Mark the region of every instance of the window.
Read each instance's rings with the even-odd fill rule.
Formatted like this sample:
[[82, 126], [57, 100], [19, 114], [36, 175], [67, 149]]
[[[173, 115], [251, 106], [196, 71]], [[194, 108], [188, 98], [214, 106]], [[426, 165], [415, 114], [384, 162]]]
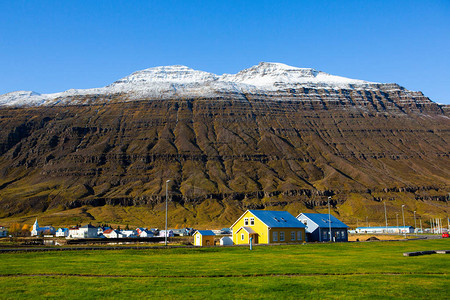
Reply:
[[285, 234], [282, 230], [279, 234], [280, 234], [280, 241], [285, 241]]
[[295, 241], [296, 234], [295, 231], [292, 231], [291, 234], [291, 241]]
[[244, 240], [245, 237], [243, 233], [241, 235], [241, 240]]
[[307, 220], [303, 220], [303, 222], [302, 220], [303, 224], [307, 226]]
[[302, 233], [303, 232], [299, 231], [297, 233], [297, 240], [302, 240]]
[[342, 239], [345, 239], [345, 231], [341, 231], [341, 235]]
[[244, 225], [247, 226], [248, 226], [249, 222], [248, 223], [248, 218], [244, 218]]
[[329, 231], [325, 230], [321, 233], [323, 233], [323, 240], [327, 240], [328, 238], [328, 232]]
[[252, 216], [250, 219], [250, 225], [253, 226], [254, 224], [254, 219]]
[[273, 232], [273, 241], [278, 241], [278, 232]]

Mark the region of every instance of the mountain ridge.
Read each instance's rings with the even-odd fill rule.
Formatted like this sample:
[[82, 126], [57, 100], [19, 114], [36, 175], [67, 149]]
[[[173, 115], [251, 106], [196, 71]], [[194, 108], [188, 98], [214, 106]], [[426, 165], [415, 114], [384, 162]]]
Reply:
[[127, 94], [126, 101], [135, 101], [141, 98], [170, 99], [178, 97], [207, 97], [212, 98], [230, 95], [243, 98], [242, 94], [269, 95], [288, 92], [293, 89], [305, 88], [339, 90], [363, 90], [370, 91], [390, 89], [415, 93], [419, 92], [409, 91], [396, 84], [371, 82], [357, 79], [351, 79], [330, 74], [310, 68], [298, 68], [279, 63], [270, 63], [262, 62], [257, 65], [243, 70], [235, 74], [224, 74], [220, 76], [207, 72], [199, 71], [180, 65], [154, 67], [134, 72], [102, 88], [80, 89], [71, 89], [61, 92], [49, 94], [42, 94], [30, 91], [18, 91], [0, 95], [0, 106], [29, 106], [52, 105], [76, 105], [81, 103], [73, 100], [68, 102], [68, 97], [91, 96], [97, 96], [101, 97]]

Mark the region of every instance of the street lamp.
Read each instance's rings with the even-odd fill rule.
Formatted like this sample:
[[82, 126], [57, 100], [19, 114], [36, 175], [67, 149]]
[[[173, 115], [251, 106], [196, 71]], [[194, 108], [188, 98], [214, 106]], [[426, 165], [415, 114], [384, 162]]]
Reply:
[[414, 211], [414, 221], [415, 227], [414, 225], [414, 230], [415, 232], [417, 227], [416, 224], [416, 211]]
[[168, 184], [170, 181], [171, 180], [166, 180], [166, 198], [165, 221], [165, 246], [167, 246], [167, 239], [168, 231], [167, 233], [168, 213]]
[[398, 217], [398, 213], [396, 213], [397, 228], [397, 234], [400, 234], [399, 228]]
[[328, 197], [328, 202], [329, 218], [329, 230], [330, 242], [332, 241], [331, 226], [331, 217], [330, 204], [331, 196]]
[[405, 205], [402, 205], [402, 210], [403, 224], [404, 225], [403, 229], [405, 234], [405, 239], [406, 237], [406, 227], [405, 223], [404, 210]]
[[388, 232], [388, 228], [387, 215], [386, 206], [386, 202], [384, 201], [385, 218], [386, 231], [386, 235]]

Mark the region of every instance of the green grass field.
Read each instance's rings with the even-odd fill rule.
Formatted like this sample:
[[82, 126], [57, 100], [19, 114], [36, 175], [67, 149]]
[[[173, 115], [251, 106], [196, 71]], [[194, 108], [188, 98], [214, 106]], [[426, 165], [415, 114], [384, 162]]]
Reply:
[[141, 250], [114, 250], [14, 253], [0, 254], [0, 299], [58, 298], [182, 298], [320, 298], [437, 299], [448, 299], [450, 282], [448, 273], [450, 269], [450, 255], [438, 254], [414, 257], [403, 257], [402, 252], [450, 249], [450, 239], [391, 242], [318, 244], [279, 246], [259, 246], [250, 251], [246, 247], [208, 248], [184, 248]]

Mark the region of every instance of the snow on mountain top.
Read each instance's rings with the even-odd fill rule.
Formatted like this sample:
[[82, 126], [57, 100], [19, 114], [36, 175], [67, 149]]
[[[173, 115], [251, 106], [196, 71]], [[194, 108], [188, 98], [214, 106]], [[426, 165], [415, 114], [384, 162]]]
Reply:
[[262, 62], [257, 65], [247, 69], [243, 70], [236, 74], [232, 75], [224, 74], [221, 78], [221, 80], [250, 84], [256, 86], [263, 86], [297, 84], [309, 83], [334, 85], [340, 87], [344, 84], [366, 85], [376, 83], [361, 80], [357, 80], [328, 74], [311, 68], [301, 68], [289, 66], [281, 63], [272, 63]]
[[175, 65], [173, 66], [163, 66], [145, 69], [140, 71], [135, 72], [130, 75], [119, 80], [113, 83], [112, 85], [135, 83], [141, 84], [141, 83], [164, 82], [190, 83], [195, 82], [203, 82], [208, 81], [217, 80], [218, 76], [214, 74], [202, 71], [198, 71], [185, 66]]
[[14, 91], [16, 92], [12, 92], [2, 95], [0, 95], [0, 106], [5, 105], [15, 106], [28, 105], [39, 105], [43, 103], [45, 99], [45, 97], [38, 93], [31, 91]]
[[262, 93], [287, 90], [293, 88], [307, 87], [311, 88], [352, 89], [376, 89], [376, 83], [336, 76], [309, 68], [301, 68], [289, 66], [281, 63], [274, 63], [262, 62], [257, 65], [241, 71], [236, 74], [224, 74], [220, 76], [207, 72], [195, 70], [188, 67], [179, 65], [154, 67], [135, 72], [103, 88], [83, 89], [71, 89], [64, 92], [49, 94], [39, 94], [34, 92], [20, 91], [0, 95], [0, 105], [14, 106], [31, 105], [50, 105], [58, 103], [65, 104], [75, 104], [70, 97], [85, 95], [108, 95], [122, 93], [128, 95], [128, 99], [140, 99], [145, 98], [166, 99], [176, 97], [203, 97], [216, 96], [222, 94]]

